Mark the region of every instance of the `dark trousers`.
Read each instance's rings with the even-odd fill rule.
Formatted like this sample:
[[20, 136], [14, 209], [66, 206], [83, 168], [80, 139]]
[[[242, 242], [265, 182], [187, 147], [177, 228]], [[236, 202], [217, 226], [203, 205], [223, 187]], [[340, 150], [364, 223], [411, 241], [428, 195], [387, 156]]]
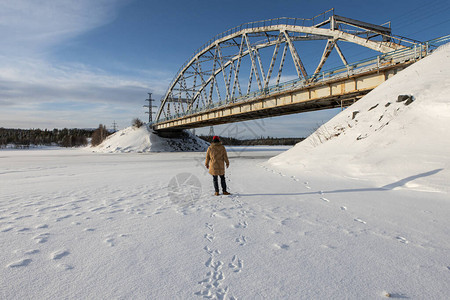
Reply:
[[218, 177], [219, 176], [220, 176], [221, 182], [221, 186], [223, 191], [225, 192], [226, 190], [226, 186], [225, 175], [213, 175], [213, 180], [214, 188], [216, 192], [219, 192]]

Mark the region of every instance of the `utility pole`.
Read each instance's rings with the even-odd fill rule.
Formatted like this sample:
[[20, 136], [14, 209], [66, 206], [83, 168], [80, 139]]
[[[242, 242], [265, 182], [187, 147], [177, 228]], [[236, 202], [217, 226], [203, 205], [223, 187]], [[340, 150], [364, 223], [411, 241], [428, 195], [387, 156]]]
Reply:
[[150, 103], [147, 105], [142, 106], [144, 107], [148, 107], [149, 111], [145, 113], [149, 114], [149, 117], [148, 122], [151, 123], [152, 123], [152, 119], [153, 113], [152, 108], [157, 106], [152, 105], [152, 102], [155, 101], [155, 100], [151, 98], [152, 93], [148, 93], [149, 97], [149, 98], [144, 101], [148, 101]]
[[114, 134], [117, 130], [117, 124], [114, 119], [113, 124], [113, 132]]

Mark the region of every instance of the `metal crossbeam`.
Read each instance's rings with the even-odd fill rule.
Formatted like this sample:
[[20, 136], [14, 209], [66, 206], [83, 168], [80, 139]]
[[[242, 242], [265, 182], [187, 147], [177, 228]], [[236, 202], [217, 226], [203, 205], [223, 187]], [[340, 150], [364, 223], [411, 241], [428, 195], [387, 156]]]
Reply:
[[269, 83], [270, 79], [273, 69], [278, 53], [280, 46], [282, 34], [279, 34], [278, 37], [277, 41], [272, 57], [269, 68], [264, 84], [264, 88], [267, 88]]
[[378, 25], [371, 24], [366, 22], [360, 21], [353, 19], [336, 15], [332, 16], [333, 20], [338, 23], [342, 23], [354, 26], [364, 30], [368, 30], [381, 33], [383, 34], [387, 34], [387, 35], [391, 34], [391, 28]]
[[323, 66], [336, 44], [336, 41], [334, 40], [328, 40], [323, 53], [320, 61], [314, 73], [314, 74], [318, 74], [321, 70]]
[[283, 52], [280, 64], [278, 73], [277, 78], [276, 84], [278, 85], [280, 82], [282, 71], [283, 68], [288, 46], [286, 43], [283, 50]]
[[283, 33], [289, 46], [290, 52], [294, 62], [299, 78], [303, 76], [306, 79], [308, 76], [303, 64], [289, 36], [285, 30]]
[[251, 79], [253, 75], [254, 74], [258, 84], [258, 86], [260, 89], [262, 88], [261, 81], [259, 77], [257, 68], [254, 55], [254, 51], [250, 44], [249, 40], [247, 35], [246, 34], [244, 35], [248, 51], [251, 60], [252, 68], [251, 75], [249, 81], [250, 82], [249, 89], [250, 90], [251, 83]]

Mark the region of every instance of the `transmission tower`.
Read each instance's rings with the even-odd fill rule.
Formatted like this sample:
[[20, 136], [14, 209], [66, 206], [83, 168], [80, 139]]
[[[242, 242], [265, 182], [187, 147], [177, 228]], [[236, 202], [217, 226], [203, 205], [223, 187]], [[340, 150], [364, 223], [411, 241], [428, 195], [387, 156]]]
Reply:
[[114, 119], [113, 124], [113, 132], [116, 132], [117, 130], [117, 124]]
[[151, 123], [152, 123], [153, 110], [152, 109], [152, 108], [157, 106], [152, 105], [152, 102], [155, 101], [155, 100], [151, 98], [152, 93], [148, 93], [149, 97], [149, 98], [144, 101], [149, 101], [148, 105], [144, 105], [143, 107], [147, 107], [149, 109], [148, 112], [146, 112], [149, 116], [148, 122]]
[[211, 137], [215, 136], [214, 129], [214, 127], [212, 126], [210, 126], [209, 135]]

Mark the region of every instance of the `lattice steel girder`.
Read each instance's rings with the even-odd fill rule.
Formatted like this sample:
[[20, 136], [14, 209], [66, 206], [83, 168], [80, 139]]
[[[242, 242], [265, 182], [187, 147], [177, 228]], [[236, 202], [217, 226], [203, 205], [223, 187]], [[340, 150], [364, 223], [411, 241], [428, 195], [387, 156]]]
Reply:
[[294, 61], [295, 67], [297, 71], [299, 78], [303, 75], [304, 78], [306, 79], [308, 75], [300, 58], [287, 32], [285, 31], [282, 33], [286, 36], [285, 37], [290, 49], [291, 55]]
[[226, 75], [224, 71], [226, 69], [222, 66], [224, 66], [224, 63], [223, 58], [228, 56], [223, 56], [222, 53], [221, 48], [219, 44], [216, 45], [219, 60], [219, 64], [220, 64], [225, 84], [226, 84], [226, 99], [227, 101], [230, 97], [229, 96], [230, 92], [229, 87], [229, 83]]
[[255, 75], [258, 85], [258, 86], [261, 90], [262, 86], [259, 76], [255, 60], [254, 52], [247, 35], [245, 33], [244, 35], [247, 47], [247, 53], [249, 53], [251, 59], [252, 67], [252, 71]]
[[169, 97], [167, 100], [167, 102], [180, 103], [185, 103], [189, 104], [193, 101], [191, 99], [181, 98], [177, 98]]
[[179, 128], [179, 129], [201, 127], [261, 118], [332, 108], [350, 105], [352, 101], [356, 101], [392, 76], [412, 63], [413, 62], [409, 61], [400, 65], [396, 65], [386, 68], [380, 72], [379, 70], [374, 70], [348, 77], [341, 77], [328, 82], [318, 82], [311, 86], [303, 87], [294, 90], [282, 91], [267, 97], [263, 96], [255, 98], [249, 101], [240, 102], [225, 106], [213, 108], [206, 111], [199, 112], [190, 116], [184, 116], [176, 119], [164, 121], [154, 126], [154, 130], [161, 130]]
[[349, 65], [348, 64], [346, 59], [345, 58], [345, 57], [342, 52], [338, 44], [337, 43], [336, 41], [335, 43], [335, 48], [337, 51], [341, 59], [345, 66]]
[[184, 91], [191, 92], [198, 92], [198, 89], [195, 88], [200, 86], [193, 86], [195, 87], [187, 88], [173, 88], [173, 91], [181, 91], [186, 92]]
[[[241, 45], [237, 44], [238, 47], [239, 45], [239, 51], [237, 63], [235, 70], [235, 74], [233, 82], [232, 90], [231, 94], [233, 98], [235, 91], [237, 85], [240, 96], [241, 94], [241, 90], [240, 85], [238, 79], [239, 79], [239, 75], [241, 60], [243, 51], [243, 47], [245, 43], [245, 39], [243, 35], [241, 39]], [[234, 65], [234, 61], [232, 61], [233, 66]], [[234, 38], [233, 41], [235, 41]]]
[[[200, 73], [201, 72], [193, 71], [186, 71], [185, 74], [196, 75], [210, 75], [208, 76], [212, 75], [212, 72], [204, 71]], [[185, 77], [188, 78], [188, 76]]]
[[267, 75], [264, 82], [264, 88], [267, 88], [269, 83], [270, 79], [273, 69], [276, 59], [277, 58], [279, 49], [283, 35], [281, 34], [279, 34], [272, 57]]
[[320, 61], [314, 73], [315, 74], [319, 73], [325, 63], [331, 52], [334, 48], [336, 43], [336, 41], [332, 40], [328, 40], [323, 53]]
[[281, 74], [283, 67], [286, 55], [288, 46], [286, 42], [285, 44], [279, 67], [279, 71], [278, 72], [276, 84], [278, 85], [280, 81], [281, 77]]
[[[212, 54], [211, 50], [217, 50], [216, 46], [228, 41], [247, 35], [262, 34], [269, 32], [277, 32], [279, 33], [286, 32], [287, 35], [292, 34], [305, 34], [305, 36], [291, 37], [293, 40], [302, 39], [306, 40], [311, 39], [318, 39], [322, 37], [336, 41], [340, 40], [352, 43], [383, 53], [385, 53], [399, 49], [404, 48], [404, 46], [387, 41], [376, 41], [365, 39], [353, 34], [335, 29], [299, 26], [295, 25], [278, 24], [274, 25], [251, 28], [247, 28], [218, 39], [193, 56], [193, 58], [183, 67], [174, 80], [168, 90], [162, 102], [156, 117], [157, 121], [159, 119], [166, 103], [166, 100], [177, 82], [183, 77], [185, 72], [206, 53], [208, 52], [217, 57], [217, 52]], [[213, 73], [205, 82], [205, 88], [212, 80], [211, 88], [214, 86], [215, 76], [240, 57], [248, 55], [251, 51], [248, 49], [233, 57], [222, 65], [217, 70], [215, 67], [217, 59], [214, 59]], [[354, 20], [346, 18], [340, 18], [337, 22], [344, 22], [348, 24], [366, 29], [368, 23], [362, 22], [355, 24]], [[274, 40], [255, 45], [248, 47], [251, 49], [257, 49], [275, 45], [278, 40]], [[203, 86], [194, 96], [192, 100], [195, 101], [203, 90]], [[373, 29], [379, 32], [375, 25], [374, 24]], [[252, 63], [256, 68], [256, 63]], [[386, 27], [381, 28], [386, 29]]]

